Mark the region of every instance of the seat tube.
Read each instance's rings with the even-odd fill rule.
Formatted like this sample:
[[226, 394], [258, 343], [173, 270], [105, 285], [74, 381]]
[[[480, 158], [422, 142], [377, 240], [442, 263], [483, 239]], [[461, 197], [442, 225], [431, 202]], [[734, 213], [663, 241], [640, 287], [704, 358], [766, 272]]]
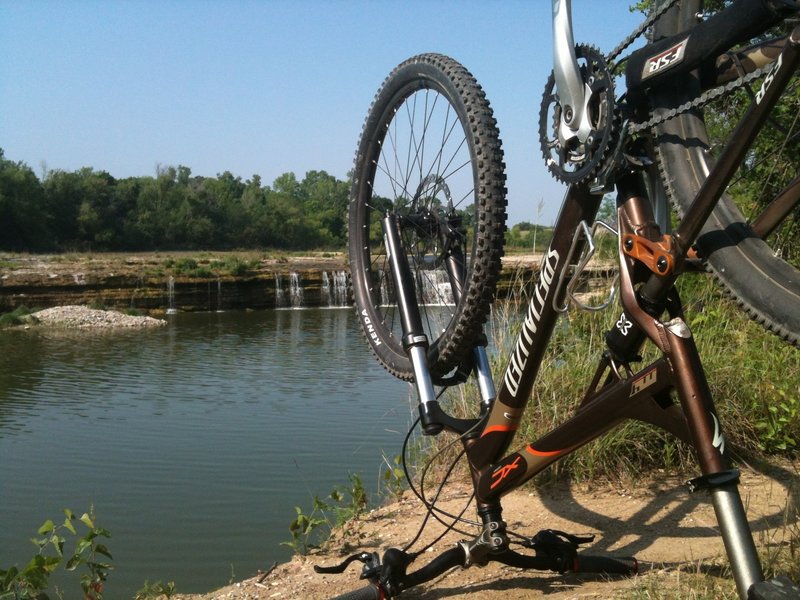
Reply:
[[704, 489], [709, 491], [727, 554], [729, 558], [740, 598], [747, 599], [750, 587], [763, 580], [763, 573], [747, 517], [738, 488], [738, 472], [730, 470], [725, 451], [726, 442], [714, 406], [694, 340], [688, 327], [681, 318], [677, 318], [665, 324], [663, 331], [675, 373], [675, 385], [687, 419], [703, 476], [689, 483], [692, 491]]

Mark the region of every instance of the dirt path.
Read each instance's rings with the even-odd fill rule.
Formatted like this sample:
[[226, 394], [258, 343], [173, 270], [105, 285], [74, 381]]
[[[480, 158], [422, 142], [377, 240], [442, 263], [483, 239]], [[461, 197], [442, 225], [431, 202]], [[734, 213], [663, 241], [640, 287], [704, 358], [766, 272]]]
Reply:
[[[631, 490], [605, 484], [601, 488], [557, 486], [540, 491], [517, 492], [504, 499], [504, 517], [510, 529], [529, 536], [545, 528], [598, 535], [590, 550], [593, 554], [613, 553], [618, 556], [635, 555], [640, 561], [642, 576], [612, 579], [596, 576], [579, 576], [532, 572], [491, 564], [484, 568], [456, 569], [421, 588], [408, 591], [402, 598], [522, 599], [544, 597], [551, 599], [630, 597], [636, 589], [674, 587], [690, 573], [705, 572], [707, 577], [720, 578], [723, 550], [712, 507], [703, 493], [689, 494], [683, 482], [670, 478]], [[417, 501], [407, 498], [374, 511], [343, 531], [337, 531], [324, 549], [309, 557], [297, 557], [268, 573], [204, 595], [180, 595], [181, 600], [240, 600], [284, 598], [324, 599], [358, 588], [360, 567], [352, 565], [344, 575], [318, 575], [312, 565], [338, 563], [343, 557], [360, 550], [379, 551], [411, 540], [422, 515]], [[789, 530], [796, 528], [800, 507], [800, 461], [776, 467], [743, 469], [741, 491], [758, 546], [773, 548], [784, 542]], [[458, 512], [468, 499], [466, 493], [454, 491], [447, 496], [444, 507]], [[452, 533], [436, 545], [431, 557], [452, 546], [463, 536]], [[442, 531], [430, 526], [429, 540]]]

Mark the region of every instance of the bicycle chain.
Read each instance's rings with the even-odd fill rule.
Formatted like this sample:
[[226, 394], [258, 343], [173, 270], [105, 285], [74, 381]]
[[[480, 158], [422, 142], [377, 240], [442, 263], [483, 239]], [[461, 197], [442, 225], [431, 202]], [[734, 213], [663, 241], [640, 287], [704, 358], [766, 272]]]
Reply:
[[671, 109], [644, 122], [640, 123], [628, 123], [626, 127], [627, 134], [635, 134], [647, 129], [652, 128], [680, 115], [704, 106], [722, 95], [743, 87], [752, 81], [767, 73], [772, 65], [766, 65], [746, 75], [738, 78], [722, 86], [709, 90], [691, 101], [688, 101], [676, 108]]
[[646, 20], [642, 23], [613, 50], [606, 56], [606, 62], [611, 66], [615, 58], [618, 56], [650, 27], [660, 19], [666, 11], [676, 4], [680, 0], [669, 0], [648, 16]]
[[[722, 95], [729, 93], [743, 87], [752, 81], [764, 75], [770, 69], [772, 65], [765, 65], [748, 74], [731, 81], [724, 85], [709, 90], [694, 99], [674, 108], [655, 116], [644, 122], [638, 123], [627, 123], [625, 129], [627, 134], [635, 134], [645, 130], [650, 129], [678, 116], [694, 109], [703, 107]], [[681, 0], [667, 0], [616, 47], [605, 58], [613, 71], [613, 61], [628, 47], [663, 16], [665, 12]]]

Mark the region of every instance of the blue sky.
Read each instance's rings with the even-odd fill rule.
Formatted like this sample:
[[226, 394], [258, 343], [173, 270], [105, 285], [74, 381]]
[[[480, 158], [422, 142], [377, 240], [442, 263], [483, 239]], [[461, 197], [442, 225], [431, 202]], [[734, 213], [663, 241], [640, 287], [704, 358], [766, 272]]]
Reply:
[[[436, 51], [455, 57], [477, 76], [495, 110], [506, 155], [509, 196], [509, 224], [524, 220], [550, 223], [555, 217], [564, 189], [548, 175], [538, 150], [537, 118], [540, 99], [551, 64], [550, 2], [543, 0], [470, 1], [250, 0], [141, 0], [87, 1], [1, 0], [0, 7], [0, 142], [7, 159], [26, 162], [41, 176], [44, 167], [71, 171], [87, 166], [121, 177], [154, 174], [157, 165], [186, 165], [197, 175], [212, 176], [227, 170], [246, 179], [257, 173], [267, 185], [287, 170], [302, 178], [307, 170], [324, 170], [343, 180], [351, 166], [358, 137], [371, 100], [387, 73], [402, 60], [420, 52]], [[632, 0], [573, 0], [575, 39], [609, 50], [638, 24], [641, 17], [627, 11]]]

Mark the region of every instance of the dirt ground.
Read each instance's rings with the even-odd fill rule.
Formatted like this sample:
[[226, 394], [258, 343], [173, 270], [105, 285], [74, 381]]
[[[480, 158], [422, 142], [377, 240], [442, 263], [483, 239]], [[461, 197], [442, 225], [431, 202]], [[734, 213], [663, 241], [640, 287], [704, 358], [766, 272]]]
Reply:
[[[675, 587], [686, 572], [705, 572], [707, 577], [721, 577], [724, 551], [711, 504], [704, 493], [690, 494], [682, 481], [669, 477], [630, 489], [606, 483], [599, 487], [556, 485], [543, 490], [515, 492], [504, 499], [504, 517], [510, 529], [527, 536], [548, 528], [574, 533], [597, 534], [587, 553], [638, 557], [641, 575], [626, 578], [524, 571], [492, 563], [484, 568], [456, 569], [422, 587], [403, 593], [403, 598], [523, 599], [545, 597], [551, 600], [631, 597], [636, 589]], [[267, 564], [258, 576], [204, 595], [179, 595], [180, 600], [320, 599], [327, 598], [361, 587], [359, 563], [351, 565], [343, 575], [322, 575], [314, 573], [313, 566], [339, 563], [343, 557], [361, 550], [382, 552], [388, 547], [399, 547], [412, 538], [423, 516], [419, 502], [407, 493], [401, 500], [369, 513], [343, 530], [336, 531], [324, 548], [307, 557], [298, 556], [270, 571]], [[740, 489], [758, 546], [776, 549], [796, 529], [800, 511], [800, 462], [771, 466], [743, 467]], [[469, 496], [457, 489], [448, 493], [442, 506], [452, 511], [460, 511]], [[451, 532], [426, 555], [432, 558], [464, 537]], [[425, 537], [432, 539], [442, 530], [436, 526], [428, 526]]]

